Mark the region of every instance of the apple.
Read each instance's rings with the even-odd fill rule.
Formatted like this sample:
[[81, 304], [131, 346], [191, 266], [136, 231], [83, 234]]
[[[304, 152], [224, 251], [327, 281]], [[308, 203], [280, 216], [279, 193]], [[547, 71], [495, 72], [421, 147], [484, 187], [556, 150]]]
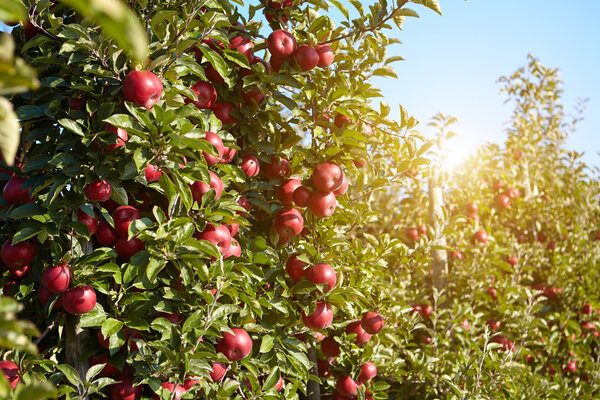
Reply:
[[581, 314], [590, 315], [593, 313], [593, 307], [588, 303], [584, 303], [584, 304], [581, 309]]
[[335, 341], [334, 337], [328, 336], [321, 342], [320, 347], [323, 354], [329, 357], [335, 357], [340, 356], [341, 352], [339, 344]]
[[311, 179], [316, 188], [322, 192], [331, 192], [337, 190], [342, 186], [345, 176], [341, 168], [337, 164], [330, 162], [326, 162], [318, 165], [314, 168]]
[[497, 293], [494, 287], [489, 287], [486, 293], [495, 301], [497, 298]]
[[333, 192], [335, 196], [339, 196], [343, 195], [347, 192], [349, 188], [349, 184], [345, 174], [342, 170], [343, 179], [342, 184], [338, 189], [337, 189], [333, 191]]
[[226, 225], [220, 225], [216, 226], [211, 223], [207, 223], [206, 226], [202, 232], [198, 232], [196, 236], [197, 240], [206, 240], [214, 244], [220, 251], [223, 255], [226, 254], [230, 247], [232, 242], [230, 233]]
[[160, 100], [163, 88], [162, 82], [155, 74], [150, 71], [130, 71], [123, 82], [123, 94], [124, 100], [132, 102], [139, 107], [143, 107], [149, 109]]
[[498, 191], [504, 187], [506, 185], [500, 180], [496, 180], [493, 185], [493, 189], [496, 191]]
[[473, 221], [473, 224], [478, 223], [480, 221], [480, 217], [476, 213], [472, 213], [467, 215], [468, 218]]
[[420, 315], [423, 319], [426, 319], [430, 317], [433, 311], [433, 307], [431, 305], [424, 303], [422, 304], [420, 304], [418, 311]]
[[17, 284], [16, 280], [8, 280], [3, 287], [2, 292], [2, 294], [6, 297], [13, 297], [9, 295], [12, 287]]
[[488, 243], [488, 237], [487, 233], [483, 230], [479, 230], [474, 234], [473, 239], [473, 240], [485, 245], [489, 244]]
[[419, 233], [425, 235], [427, 234], [427, 226], [424, 224], [421, 225], [417, 228]]
[[237, 149], [224, 146], [223, 155], [221, 158], [220, 163], [223, 164], [227, 164], [231, 162], [235, 156], [237, 152]]
[[149, 183], [154, 182], [159, 180], [162, 175], [162, 171], [160, 168], [148, 163], [145, 169], [144, 170], [145, 177], [147, 182]]
[[519, 260], [517, 256], [513, 254], [513, 255], [510, 256], [507, 261], [508, 261], [508, 263], [514, 266], [518, 264]]
[[231, 240], [231, 244], [228, 250], [223, 254], [223, 258], [227, 258], [233, 256], [237, 257], [241, 257], [241, 247], [237, 240], [233, 238]]
[[332, 215], [335, 210], [337, 205], [337, 201], [334, 192], [328, 192], [314, 191], [311, 195], [308, 203], [308, 207], [312, 214], [318, 217], [322, 218], [326, 218]]
[[26, 20], [22, 25], [23, 25], [23, 31], [25, 36], [27, 40], [31, 39], [40, 33], [41, 33], [41, 31], [38, 26], [34, 25], [30, 20]]
[[226, 364], [216, 361], [218, 362], [213, 362], [213, 367], [211, 372], [210, 373], [211, 378], [213, 382], [217, 382], [221, 380], [225, 374], [228, 368]]
[[230, 223], [226, 225], [229, 231], [232, 238], [238, 234], [239, 228], [239, 224], [235, 223]]
[[304, 186], [298, 186], [294, 191], [292, 194], [292, 199], [296, 206], [301, 207], [306, 207], [309, 203], [310, 198], [312, 194], [311, 190]]
[[432, 338], [428, 333], [425, 333], [422, 338], [421, 341], [422, 344], [427, 344], [425, 345], [431, 344], [433, 339]]
[[240, 166], [244, 174], [248, 177], [254, 177], [258, 175], [260, 171], [260, 164], [258, 158], [253, 154], [245, 154], [242, 159], [241, 165]]
[[570, 361], [569, 361], [566, 366], [563, 370], [564, 373], [569, 372], [574, 373], [576, 370], [576, 361], [574, 360]]
[[[178, 385], [175, 387], [174, 383], [168, 382], [165, 382], [161, 383], [161, 388], [167, 389], [167, 391], [171, 393], [175, 392], [175, 394], [169, 396], [169, 399], [174, 400], [181, 400], [181, 396], [186, 392], [186, 390], [183, 385]], [[151, 397], [155, 400], [160, 400], [160, 396], [156, 393]]]
[[182, 318], [180, 314], [178, 312], [168, 313], [163, 312], [159, 312], [158, 314], [157, 312], [157, 318], [161, 317], [166, 319], [170, 322], [174, 324], [179, 324], [182, 322]]
[[334, 119], [334, 125], [339, 128], [341, 128], [345, 126], [343, 125], [349, 124], [353, 124], [353, 120], [343, 114], [337, 113]]
[[31, 188], [23, 186], [26, 181], [26, 178], [17, 176], [13, 176], [5, 185], [3, 189], [3, 198], [5, 202], [8, 206], [15, 205], [20, 205], [32, 202], [34, 200], [31, 196]]
[[248, 38], [241, 36], [236, 36], [229, 40], [230, 44], [229, 48], [238, 50], [241, 53], [246, 57], [249, 63], [253, 62], [254, 56], [252, 50], [253, 44]]
[[105, 221], [100, 221], [95, 233], [95, 237], [100, 244], [104, 246], [108, 246], [115, 242], [117, 236], [111, 226]]
[[308, 280], [318, 285], [321, 284], [327, 284], [327, 286], [324, 290], [325, 293], [330, 291], [336, 286], [337, 280], [337, 276], [335, 271], [329, 264], [321, 263], [314, 266], [306, 271], [306, 276]]
[[240, 196], [240, 197], [237, 202], [238, 206], [239, 205], [247, 211], [249, 211], [251, 210], [253, 205], [247, 200], [245, 196]]
[[461, 324], [461, 325], [464, 329], [469, 330], [471, 326], [470, 325], [470, 324], [467, 318], [464, 318]]
[[117, 383], [111, 385], [110, 390], [111, 400], [136, 400], [140, 398], [144, 389], [141, 385], [133, 386], [133, 375], [122, 375], [116, 378]]
[[413, 227], [414, 228], [408, 228], [405, 230], [405, 234], [408, 239], [414, 242], [418, 241], [420, 236], [418, 231], [417, 229]]
[[16, 385], [20, 382], [20, 372], [17, 365], [13, 362], [8, 360], [4, 360], [0, 362], [0, 368], [2, 371], [4, 376], [8, 382], [11, 389], [15, 389]]
[[192, 388], [197, 385], [201, 386], [202, 385], [202, 381], [195, 377], [191, 377], [193, 378], [188, 378], [184, 380], [184, 382], [183, 387], [184, 387], [186, 391], [191, 389]]
[[353, 160], [354, 165], [358, 168], [362, 168], [366, 165], [366, 161], [365, 159], [355, 160], [357, 159]]
[[98, 330], [97, 333], [97, 339], [100, 346], [105, 349], [109, 349], [110, 345], [110, 338], [105, 338], [102, 333], [101, 330]]
[[546, 241], [547, 239], [547, 238], [546, 234], [540, 231], [540, 232], [537, 233], [537, 236], [538, 242], [542, 243]]
[[116, 136], [116, 143], [111, 143], [106, 145], [106, 149], [109, 153], [113, 151], [119, 147], [125, 146], [125, 144], [128, 140], [128, 135], [126, 129], [118, 128], [110, 124], [106, 124], [105, 127], [106, 130], [115, 134]]
[[511, 203], [510, 199], [507, 195], [503, 194], [499, 194], [494, 198], [495, 203], [498, 208], [506, 209], [510, 207]]
[[358, 382], [363, 383], [373, 378], [377, 375], [377, 369], [374, 363], [372, 362], [367, 362], [361, 366], [361, 370], [360, 374], [358, 378]]
[[382, 317], [376, 312], [371, 311], [364, 314], [361, 320], [361, 325], [366, 332], [373, 335], [378, 333], [382, 329], [384, 325], [384, 321]]
[[547, 287], [544, 291], [544, 295], [550, 300], [554, 300], [558, 299], [559, 295], [562, 294], [562, 289], [557, 287]]
[[492, 319], [491, 319], [486, 322], [486, 323], [490, 328], [492, 331], [496, 331], [501, 325], [501, 321]]
[[41, 279], [43, 284], [51, 293], [56, 294], [65, 292], [68, 288], [71, 280], [71, 271], [68, 265], [60, 264], [56, 266], [49, 266], [43, 271]]
[[476, 214], [478, 211], [478, 204], [474, 202], [468, 202], [465, 207], [468, 214]]
[[463, 253], [459, 251], [454, 251], [450, 253], [450, 258], [453, 259], [464, 260], [464, 258], [465, 258]]
[[281, 29], [279, 29], [272, 32], [267, 39], [267, 47], [272, 56], [282, 59], [291, 56], [295, 51], [297, 46], [295, 37], [289, 32], [285, 31]]
[[210, 109], [216, 103], [217, 99], [217, 92], [214, 86], [208, 82], [198, 81], [190, 89], [195, 93], [196, 97], [194, 100], [192, 100], [186, 97], [185, 100], [185, 104], [193, 103], [199, 110], [206, 109]]
[[355, 381], [350, 377], [346, 376], [347, 377], [341, 377], [337, 380], [336, 387], [336, 392], [343, 396], [357, 396], [357, 385]]
[[305, 325], [309, 328], [315, 330], [324, 329], [330, 326], [333, 320], [333, 311], [331, 307], [328, 303], [324, 302], [317, 302], [315, 310], [311, 315], [307, 315], [302, 311], [302, 319]]
[[258, 106], [263, 102], [266, 97], [265, 93], [263, 92], [258, 88], [254, 87], [254, 88], [248, 91], [243, 91], [241, 95], [246, 105], [251, 106]]
[[316, 48], [318, 55], [318, 67], [325, 68], [332, 64], [334, 58], [334, 54], [330, 46], [326, 44], [319, 44]]
[[71, 314], [83, 314], [87, 313], [93, 309], [96, 303], [96, 294], [94, 289], [89, 285], [87, 286], [80, 286], [67, 290], [62, 296], [62, 304], [64, 309]]
[[224, 79], [220, 74], [213, 66], [213, 65], [209, 63], [203, 67], [205, 72], [206, 77], [208, 78], [210, 82], [215, 83], [223, 83]]
[[264, 176], [268, 179], [272, 179], [284, 177], [290, 175], [290, 169], [289, 162], [284, 158], [279, 159], [278, 157], [272, 156], [269, 163], [263, 164], [261, 168]]
[[326, 359], [317, 359], [317, 365], [318, 371], [320, 376], [326, 377], [330, 375], [330, 365], [328, 360]]
[[128, 228], [132, 221], [142, 218], [140, 212], [135, 208], [131, 206], [123, 205], [125, 206], [120, 206], [113, 212], [112, 216], [114, 223], [114, 229], [117, 234], [122, 237], [128, 237]]
[[208, 166], [218, 164], [220, 160], [223, 156], [224, 150], [224, 145], [221, 138], [216, 134], [214, 132], [206, 131], [204, 140], [211, 144], [216, 148], [218, 154], [218, 158], [212, 155], [205, 152], [202, 153], [206, 161]]
[[10, 269], [9, 272], [11, 277], [15, 280], [21, 280], [25, 278], [31, 271], [31, 267], [28, 265], [25, 266], [20, 268], [14, 269]]
[[86, 102], [86, 99], [82, 98], [71, 98], [69, 101], [69, 106], [70, 110], [80, 111], [82, 109]]
[[145, 249], [145, 245], [143, 241], [136, 237], [134, 237], [130, 240], [127, 240], [127, 237], [118, 237], [115, 242], [115, 250], [119, 257], [126, 259], [130, 259], [132, 256]]
[[356, 334], [355, 343], [357, 346], [362, 347], [371, 339], [372, 335], [366, 332], [363, 328], [360, 321], [355, 321], [347, 325], [346, 329], [346, 333], [351, 334]]
[[508, 189], [507, 188], [506, 194], [508, 197], [512, 199], [520, 197], [520, 191], [516, 188], [512, 187]]
[[3, 245], [0, 253], [3, 263], [10, 269], [19, 269], [31, 264], [36, 253], [35, 247], [28, 242], [20, 242], [12, 246], [12, 239], [8, 239]]
[[301, 281], [307, 271], [303, 268], [306, 264], [306, 263], [297, 258], [296, 254], [291, 255], [286, 263], [286, 271], [293, 280], [297, 282]]
[[[48, 302], [53, 295], [53, 293], [48, 290], [44, 285], [40, 285], [39, 288], [39, 295], [40, 303], [41, 303], [44, 308]], [[54, 304], [53, 309], [58, 309], [62, 307], [62, 299], [58, 298]]]
[[214, 199], [219, 199], [224, 189], [224, 185], [222, 181], [218, 175], [211, 171], [209, 171], [210, 179], [210, 183], [206, 184], [205, 182], [199, 181], [194, 182], [190, 187], [193, 198], [198, 204], [202, 204], [202, 196], [206, 193], [211, 189], [215, 189], [215, 195]]
[[296, 179], [288, 179], [281, 185], [275, 188], [275, 194], [276, 198], [280, 200], [284, 206], [288, 207], [292, 207], [294, 203], [293, 198], [293, 194], [296, 189], [302, 185], [300, 181]]
[[282, 208], [276, 215], [273, 221], [273, 228], [277, 233], [280, 237], [288, 239], [299, 234], [302, 231], [304, 223], [304, 219], [298, 210], [291, 208]]
[[229, 361], [240, 361], [249, 355], [252, 351], [252, 340], [246, 331], [240, 328], [231, 328], [233, 333], [224, 332], [222, 338], [218, 341], [217, 350], [226, 356]]
[[112, 376], [121, 371], [118, 368], [109, 363], [108, 358], [106, 353], [102, 353], [97, 359], [93, 354], [89, 358], [89, 365], [92, 366], [100, 364], [105, 364], [105, 365], [99, 374], [103, 376]]
[[281, 375], [278, 381], [275, 386], [274, 386], [277, 391], [281, 390], [283, 388], [284, 384], [283, 377], [282, 379]]
[[512, 342], [502, 335], [499, 335], [492, 338], [491, 341], [497, 343], [501, 344], [502, 348], [498, 349], [500, 351], [505, 351], [509, 350], [512, 351], [514, 347]]
[[95, 216], [91, 216], [79, 208], [77, 211], [77, 221], [84, 223], [87, 226], [89, 234], [91, 235], [95, 234], [96, 231], [98, 226], [98, 220]]
[[84, 193], [87, 199], [92, 202], [100, 202], [107, 201], [110, 197], [112, 190], [110, 183], [105, 180], [98, 180], [91, 183], [85, 185], [84, 189]]
[[239, 121], [230, 114], [235, 108], [232, 103], [226, 102], [218, 102], [213, 106], [212, 110], [215, 116], [225, 125], [230, 124], [236, 123]]
[[294, 55], [295, 58], [302, 71], [308, 71], [314, 69], [318, 64], [320, 59], [319, 54], [316, 49], [308, 45], [301, 45], [295, 50]]

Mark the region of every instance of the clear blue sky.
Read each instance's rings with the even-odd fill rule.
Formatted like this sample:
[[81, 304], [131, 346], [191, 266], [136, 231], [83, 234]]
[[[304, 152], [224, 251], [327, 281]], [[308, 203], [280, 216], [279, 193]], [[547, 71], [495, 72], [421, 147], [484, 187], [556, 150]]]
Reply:
[[478, 144], [490, 141], [500, 143], [504, 141], [504, 122], [509, 120], [513, 106], [504, 103], [505, 97], [499, 93], [500, 85], [495, 82], [501, 75], [508, 75], [526, 63], [527, 54], [532, 53], [547, 67], [559, 68], [563, 81], [565, 110], [571, 113], [577, 97], [589, 99], [587, 109], [577, 131], [568, 141], [569, 148], [586, 153], [585, 160], [589, 165], [600, 167], [600, 28], [598, 21], [600, 13], [600, 1], [594, 0], [440, 0], [443, 16], [439, 15], [421, 6], [410, 5], [422, 18], [408, 18], [401, 31], [395, 29], [392, 35], [402, 40], [403, 44], [395, 45], [391, 54], [402, 56], [406, 60], [394, 64], [399, 80], [376, 80], [375, 85], [381, 88], [397, 119], [397, 104], [401, 104], [414, 116], [423, 123], [417, 128], [425, 133], [430, 132], [425, 126], [431, 116], [440, 111], [458, 117], [459, 121], [455, 128], [461, 136], [452, 140], [461, 148], [466, 146], [472, 149]]

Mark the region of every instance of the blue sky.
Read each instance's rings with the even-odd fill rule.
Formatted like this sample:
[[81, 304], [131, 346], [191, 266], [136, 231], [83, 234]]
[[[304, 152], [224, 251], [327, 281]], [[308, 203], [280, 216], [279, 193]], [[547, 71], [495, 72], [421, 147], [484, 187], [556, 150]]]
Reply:
[[568, 141], [569, 148], [586, 153], [585, 160], [588, 165], [600, 167], [600, 94], [600, 24], [596, 21], [600, 11], [600, 1], [584, 0], [560, 1], [556, 0], [440, 0], [443, 16], [417, 5], [410, 6], [420, 14], [420, 19], [409, 18], [403, 26], [403, 31], [396, 29], [389, 34], [402, 40], [403, 44], [394, 46], [389, 55], [401, 55], [406, 60], [394, 64], [399, 80], [376, 80], [375, 85], [381, 88], [397, 119], [397, 104], [401, 104], [414, 116], [422, 122], [417, 129], [425, 133], [431, 132], [425, 126], [431, 116], [440, 111], [459, 118], [454, 130], [459, 131], [459, 137], [454, 139], [451, 148], [473, 150], [476, 145], [489, 141], [500, 143], [504, 141], [504, 123], [509, 120], [513, 106], [504, 103], [505, 97], [499, 93], [500, 86], [496, 81], [501, 75], [509, 75], [527, 62], [527, 54], [532, 53], [546, 67], [559, 68], [563, 81], [565, 110], [571, 113], [577, 97], [589, 99], [587, 109], [577, 131]]

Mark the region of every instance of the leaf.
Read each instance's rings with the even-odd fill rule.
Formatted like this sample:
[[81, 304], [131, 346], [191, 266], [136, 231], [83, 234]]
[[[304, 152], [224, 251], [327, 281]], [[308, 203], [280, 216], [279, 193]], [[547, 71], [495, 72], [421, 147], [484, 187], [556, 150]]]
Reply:
[[58, 120], [59, 124], [68, 130], [80, 136], [84, 136], [84, 134], [81, 127], [76, 121], [66, 118]]
[[120, 0], [61, 0], [66, 4], [72, 7], [85, 17], [89, 17], [94, 23], [100, 25], [104, 34], [112, 38], [130, 57], [139, 62], [145, 61], [148, 54], [148, 38], [144, 28], [133, 11]]
[[106, 319], [106, 315], [102, 307], [98, 302], [90, 312], [89, 312], [81, 316], [78, 326], [82, 327], [96, 327], [101, 326]]
[[57, 365], [57, 367], [65, 376], [70, 383], [76, 387], [80, 386], [83, 384], [79, 376], [77, 371], [71, 366], [67, 364], [61, 364]]
[[27, 15], [25, 7], [21, 0], [0, 0], [0, 21], [21, 21], [25, 19]]
[[16, 399], [19, 400], [43, 400], [56, 397], [56, 392], [54, 386], [50, 382], [46, 381], [39, 381], [37, 382], [29, 382], [25, 387], [22, 383], [20, 386], [21, 388], [18, 392]]
[[266, 379], [263, 385], [263, 390], [266, 391], [274, 387], [278, 382], [280, 378], [280, 371], [279, 367], [274, 367]]
[[42, 207], [34, 203], [28, 203], [15, 208], [10, 212], [8, 217], [12, 219], [16, 219], [29, 218], [37, 215], [41, 215], [44, 211]]
[[25, 227], [19, 231], [13, 236], [12, 243], [13, 245], [28, 239], [36, 235], [43, 230], [39, 227]]
[[0, 97], [0, 151], [5, 163], [9, 166], [13, 166], [20, 140], [20, 125], [13, 109], [12, 103], [3, 97]]
[[424, 5], [426, 7], [436, 12], [440, 15], [442, 15], [441, 9], [438, 0], [411, 0], [412, 3]]
[[103, 363], [101, 364], [94, 365], [90, 367], [86, 374], [86, 382], [91, 382], [95, 376], [97, 376], [100, 372], [104, 368], [106, 364]]
[[274, 338], [270, 335], [267, 334], [263, 336], [260, 348], [260, 353], [266, 353], [270, 351], [273, 347]]
[[107, 318], [102, 324], [101, 328], [102, 334], [105, 338], [108, 338], [113, 335], [119, 331], [120, 331], [123, 326], [123, 322], [117, 320], [113, 318]]

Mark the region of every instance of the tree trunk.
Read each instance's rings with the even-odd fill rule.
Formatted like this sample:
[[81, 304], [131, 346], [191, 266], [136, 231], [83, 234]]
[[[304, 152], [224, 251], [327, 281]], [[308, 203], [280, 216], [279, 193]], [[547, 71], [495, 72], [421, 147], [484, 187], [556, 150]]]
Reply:
[[[443, 206], [443, 190], [439, 181], [439, 175], [432, 171], [429, 181], [429, 222], [433, 230], [434, 246], [447, 246], [446, 238], [443, 232], [445, 221]], [[448, 264], [447, 251], [442, 249], [433, 249], [432, 255], [433, 284], [439, 291], [446, 286], [448, 274]]]
[[[307, 400], [321, 400], [320, 391], [320, 384], [310, 379], [307, 386]], [[308, 348], [308, 358], [312, 365], [309, 372], [312, 375], [319, 376], [318, 372], [316, 352], [315, 350], [314, 343]]]

